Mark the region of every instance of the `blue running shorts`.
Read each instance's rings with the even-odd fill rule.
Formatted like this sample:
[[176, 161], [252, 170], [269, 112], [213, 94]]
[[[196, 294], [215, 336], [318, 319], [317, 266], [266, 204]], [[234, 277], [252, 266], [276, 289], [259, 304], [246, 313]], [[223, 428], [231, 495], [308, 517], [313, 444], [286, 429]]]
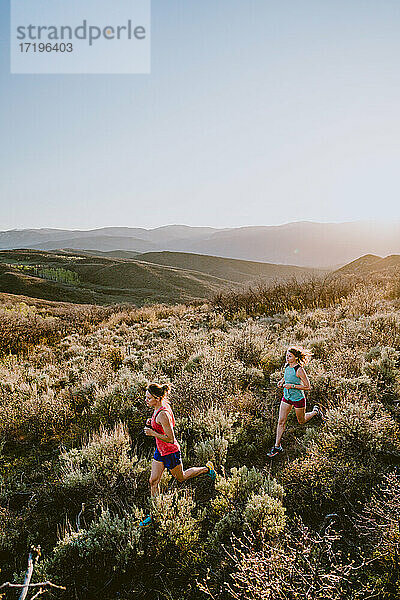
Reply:
[[181, 458], [181, 454], [179, 450], [177, 452], [162, 456], [157, 448], [156, 449], [153, 457], [157, 462], [162, 462], [167, 469], [170, 470], [174, 469], [177, 466], [182, 463]]

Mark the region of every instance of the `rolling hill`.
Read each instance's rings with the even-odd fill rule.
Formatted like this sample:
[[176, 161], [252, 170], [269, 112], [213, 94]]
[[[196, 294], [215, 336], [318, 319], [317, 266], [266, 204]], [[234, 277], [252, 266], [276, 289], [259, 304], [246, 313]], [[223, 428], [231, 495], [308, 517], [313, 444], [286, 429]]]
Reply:
[[[129, 302], [139, 304], [150, 302], [187, 302], [198, 299], [206, 299], [217, 291], [230, 286], [232, 282], [193, 271], [178, 269], [137, 261], [64, 253], [51, 253], [30, 250], [0, 251], [0, 291], [56, 301], [62, 301], [78, 303], [105, 304]], [[75, 278], [76, 282], [72, 284], [62, 281], [67, 277], [71, 279]]]
[[301, 277], [314, 271], [313, 270], [291, 265], [281, 265], [266, 263], [225, 258], [198, 254], [170, 252], [146, 253], [140, 255], [137, 259], [147, 262], [184, 269], [188, 269], [225, 279], [237, 283], [245, 284], [260, 278], [267, 281], [295, 276]]
[[215, 293], [224, 289], [238, 288], [244, 284], [259, 279], [266, 281], [288, 278], [293, 275], [302, 276], [313, 271], [303, 268], [266, 264], [179, 253], [146, 254], [137, 258], [121, 258], [113, 256], [67, 251], [50, 252], [26, 249], [0, 252], [0, 292], [15, 294], [55, 301], [96, 304], [129, 303], [141, 304], [151, 302], [187, 302], [209, 298]]
[[355, 260], [336, 271], [337, 273], [346, 274], [354, 274], [365, 275], [369, 273], [379, 273], [400, 272], [400, 255], [391, 255], [384, 258], [372, 254], [368, 254]]
[[[158, 302], [173, 303], [208, 299], [220, 290], [235, 289], [256, 281], [268, 282], [326, 272], [313, 269], [185, 253], [168, 252], [136, 254], [131, 252], [115, 251], [104, 253], [97, 251], [78, 252], [73, 250], [56, 252], [26, 249], [0, 251], [0, 292], [53, 301], [87, 304], [133, 303], [139, 305]], [[364, 275], [370, 273], [400, 271], [400, 255], [391, 255], [384, 258], [370, 254], [362, 257], [338, 269], [335, 273]]]

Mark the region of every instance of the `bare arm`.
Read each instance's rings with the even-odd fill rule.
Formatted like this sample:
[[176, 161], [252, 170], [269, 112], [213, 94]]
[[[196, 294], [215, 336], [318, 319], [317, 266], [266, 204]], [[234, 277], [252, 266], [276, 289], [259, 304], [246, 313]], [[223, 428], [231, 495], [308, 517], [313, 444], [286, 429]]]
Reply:
[[161, 434], [148, 427], [144, 428], [145, 435], [155, 437], [165, 442], [170, 443], [174, 443], [174, 433], [172, 425], [170, 419], [168, 415], [165, 411], [161, 411], [157, 417], [158, 421], [164, 430], [165, 434]]
[[307, 375], [305, 371], [302, 367], [300, 367], [297, 372], [297, 376], [301, 379], [302, 384], [298, 384], [294, 385], [292, 383], [292, 388], [298, 389], [300, 390], [309, 391], [311, 388], [310, 382]]

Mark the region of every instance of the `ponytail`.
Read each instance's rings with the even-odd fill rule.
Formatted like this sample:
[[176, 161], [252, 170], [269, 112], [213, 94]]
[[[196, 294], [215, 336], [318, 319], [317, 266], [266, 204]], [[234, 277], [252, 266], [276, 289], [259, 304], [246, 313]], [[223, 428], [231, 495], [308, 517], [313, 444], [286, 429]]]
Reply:
[[304, 348], [299, 346], [289, 346], [288, 351], [292, 353], [296, 358], [301, 366], [304, 366], [308, 364], [311, 359], [313, 355], [312, 351], [309, 349]]
[[152, 383], [148, 385], [147, 390], [151, 395], [159, 400], [164, 400], [165, 396], [170, 392], [171, 388], [170, 384], [165, 384], [161, 385], [156, 383]]

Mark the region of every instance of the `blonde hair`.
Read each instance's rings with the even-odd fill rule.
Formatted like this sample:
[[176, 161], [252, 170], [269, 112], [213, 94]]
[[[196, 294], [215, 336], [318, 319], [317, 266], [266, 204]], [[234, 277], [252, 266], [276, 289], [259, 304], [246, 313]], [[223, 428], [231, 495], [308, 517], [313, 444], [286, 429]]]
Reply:
[[292, 353], [301, 365], [303, 366], [307, 365], [310, 361], [313, 355], [313, 352], [309, 349], [304, 348], [300, 346], [289, 346], [288, 351]]
[[159, 400], [163, 400], [168, 393], [169, 393], [171, 388], [169, 384], [163, 384], [161, 385], [157, 383], [152, 383], [148, 385], [147, 390], [151, 395]]

